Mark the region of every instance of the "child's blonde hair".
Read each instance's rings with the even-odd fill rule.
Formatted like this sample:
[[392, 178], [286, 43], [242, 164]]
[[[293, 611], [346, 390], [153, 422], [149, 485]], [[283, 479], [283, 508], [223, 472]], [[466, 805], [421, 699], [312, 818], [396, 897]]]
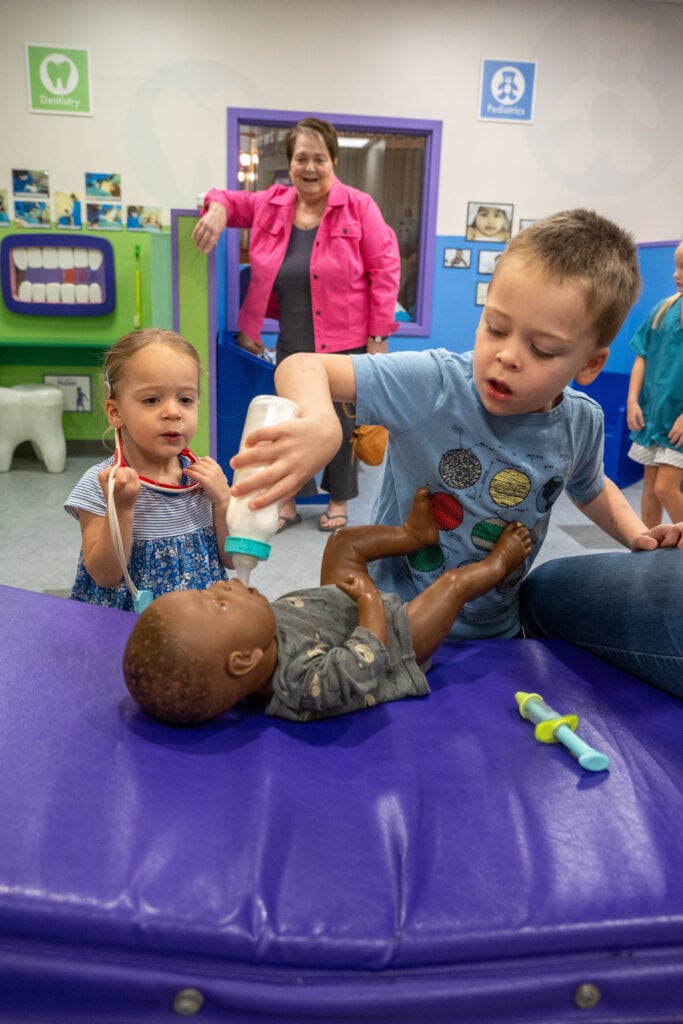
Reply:
[[677, 300], [681, 299], [681, 293], [677, 292], [662, 302], [653, 319], [652, 325], [652, 329], [657, 329], [659, 326], [665, 315]]
[[539, 264], [547, 275], [557, 281], [573, 280], [581, 283], [585, 290], [588, 309], [593, 316], [598, 337], [596, 347], [604, 347], [612, 342], [640, 292], [642, 284], [636, 246], [632, 236], [614, 223], [587, 208], [560, 212], [536, 221], [513, 237], [496, 264], [493, 278], [513, 255], [528, 264]]
[[172, 331], [154, 327], [134, 330], [120, 338], [105, 355], [103, 370], [103, 381], [106, 398], [114, 397], [117, 386], [124, 377], [126, 364], [133, 356], [145, 348], [157, 342], [174, 348], [191, 358], [197, 366], [198, 378], [201, 379], [201, 366], [199, 356], [195, 348], [180, 335]]

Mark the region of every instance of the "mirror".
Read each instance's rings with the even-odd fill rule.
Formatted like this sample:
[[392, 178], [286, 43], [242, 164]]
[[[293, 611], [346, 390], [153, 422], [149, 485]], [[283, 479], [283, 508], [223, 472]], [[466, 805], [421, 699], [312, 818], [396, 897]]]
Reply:
[[[228, 189], [264, 190], [276, 182], [290, 184], [284, 141], [287, 130], [304, 117], [317, 115], [334, 125], [339, 137], [340, 153], [336, 174], [341, 181], [371, 194], [398, 237], [401, 259], [401, 279], [396, 315], [399, 326], [396, 334], [429, 335], [430, 326], [441, 122], [394, 119], [382, 119], [308, 112], [232, 109], [228, 110]], [[239, 276], [249, 264], [249, 231], [228, 232], [227, 246], [228, 305], [227, 312], [229, 329], [235, 329], [240, 301]], [[263, 331], [277, 332], [277, 322], [267, 320]]]

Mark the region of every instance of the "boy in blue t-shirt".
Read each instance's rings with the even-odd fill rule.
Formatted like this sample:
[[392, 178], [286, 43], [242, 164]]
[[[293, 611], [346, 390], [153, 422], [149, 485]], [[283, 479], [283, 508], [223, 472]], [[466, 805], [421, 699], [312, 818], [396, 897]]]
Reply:
[[603, 417], [601, 408], [584, 393], [571, 389], [570, 382], [589, 385], [604, 367], [611, 343], [641, 289], [637, 252], [631, 236], [595, 212], [579, 209], [540, 219], [514, 237], [497, 262], [471, 352], [462, 355], [439, 349], [378, 356], [298, 355], [285, 361], [276, 372], [277, 392], [299, 403], [302, 416], [289, 424], [253, 432], [250, 448], [232, 459], [233, 467], [266, 464], [265, 477], [255, 474], [235, 487], [236, 496], [267, 486], [253, 501], [255, 508], [296, 492], [297, 487], [327, 462], [340, 442], [331, 400], [356, 402], [358, 423], [379, 423], [389, 429], [388, 449], [373, 509], [373, 521], [395, 525], [403, 520], [416, 486], [425, 485], [432, 491], [440, 542], [427, 552], [379, 562], [372, 572], [379, 589], [396, 591], [405, 601], [447, 570], [482, 558], [508, 521], [521, 521], [532, 535], [533, 551], [516, 576], [464, 607], [453, 628], [453, 637], [510, 637], [519, 634], [518, 590], [546, 535], [551, 509], [563, 488], [586, 516], [612, 537], [633, 550], [683, 544], [683, 523], [648, 529], [603, 470]]

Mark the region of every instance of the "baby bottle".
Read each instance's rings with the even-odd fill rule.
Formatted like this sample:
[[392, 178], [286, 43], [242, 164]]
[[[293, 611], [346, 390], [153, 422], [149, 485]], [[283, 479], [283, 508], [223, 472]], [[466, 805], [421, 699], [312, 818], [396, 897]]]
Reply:
[[[260, 560], [268, 559], [271, 549], [270, 540], [277, 530], [279, 515], [279, 506], [277, 502], [257, 510], [249, 509], [248, 503], [260, 490], [243, 497], [231, 497], [227, 514], [227, 524], [229, 535], [224, 543], [225, 551], [232, 554], [238, 581], [248, 586], [251, 572]], [[290, 420], [298, 416], [299, 408], [295, 403], [287, 399], [272, 395], [261, 395], [253, 398], [248, 409], [239, 450], [244, 450], [244, 439], [255, 430]], [[260, 466], [250, 466], [234, 472], [233, 484], [264, 468]]]

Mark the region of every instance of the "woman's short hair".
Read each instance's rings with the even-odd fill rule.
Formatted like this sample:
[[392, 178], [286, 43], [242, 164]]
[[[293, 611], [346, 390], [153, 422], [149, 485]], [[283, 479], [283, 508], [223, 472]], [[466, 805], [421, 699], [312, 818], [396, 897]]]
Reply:
[[336, 129], [329, 122], [313, 117], [303, 119], [287, 132], [285, 139], [285, 146], [288, 163], [292, 161], [298, 135], [304, 133], [313, 133], [321, 139], [332, 161], [336, 162], [339, 155], [339, 144]]

